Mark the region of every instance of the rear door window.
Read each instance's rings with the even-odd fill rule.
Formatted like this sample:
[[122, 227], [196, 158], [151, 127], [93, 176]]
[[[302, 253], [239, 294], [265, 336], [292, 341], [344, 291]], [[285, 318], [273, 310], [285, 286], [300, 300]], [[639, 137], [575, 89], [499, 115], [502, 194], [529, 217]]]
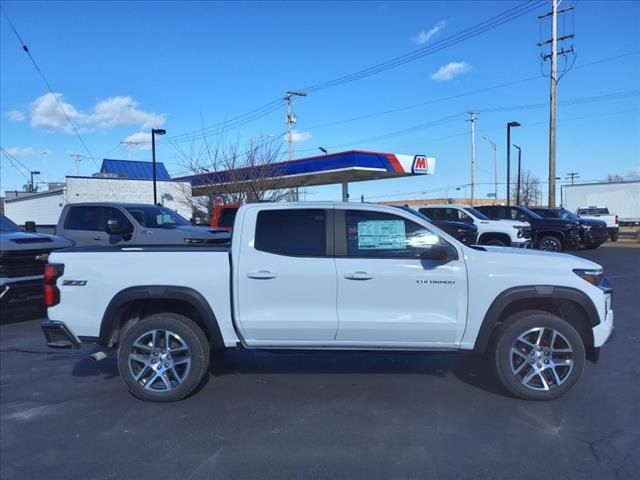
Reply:
[[327, 255], [326, 231], [326, 213], [324, 209], [277, 209], [259, 211], [257, 218], [255, 238], [255, 250], [281, 255], [311, 257], [321, 257]]
[[65, 223], [65, 229], [71, 230], [92, 231], [103, 231], [102, 225], [103, 223], [103, 207], [95, 206], [75, 206], [70, 208], [69, 214]]

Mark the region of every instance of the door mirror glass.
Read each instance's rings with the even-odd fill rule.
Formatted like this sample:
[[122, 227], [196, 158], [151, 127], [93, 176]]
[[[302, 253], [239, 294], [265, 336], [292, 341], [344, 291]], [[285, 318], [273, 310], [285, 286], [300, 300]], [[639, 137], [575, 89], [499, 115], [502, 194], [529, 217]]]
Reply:
[[107, 226], [106, 230], [108, 234], [113, 235], [119, 235], [123, 233], [122, 227], [121, 226], [118, 220], [112, 219], [108, 219], [107, 222]]
[[424, 260], [432, 260], [436, 261], [445, 262], [455, 259], [457, 255], [455, 248], [448, 244], [435, 244], [428, 248], [422, 250], [420, 254], [420, 258]]

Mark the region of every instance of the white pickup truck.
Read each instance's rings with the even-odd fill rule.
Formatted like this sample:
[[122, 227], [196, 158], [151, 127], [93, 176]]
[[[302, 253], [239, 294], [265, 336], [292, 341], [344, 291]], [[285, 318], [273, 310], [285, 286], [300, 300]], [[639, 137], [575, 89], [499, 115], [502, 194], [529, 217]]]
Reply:
[[450, 205], [427, 205], [415, 207], [417, 211], [433, 220], [456, 221], [476, 225], [478, 229], [478, 245], [486, 245], [525, 248], [531, 248], [531, 227], [528, 223], [516, 220], [493, 220], [478, 210], [469, 205]]
[[607, 207], [588, 206], [590, 207], [581, 207], [576, 210], [576, 214], [580, 217], [586, 219], [591, 219], [603, 221], [606, 223], [610, 240], [614, 242], [618, 240], [619, 232], [619, 222], [618, 215], [610, 213]]
[[572, 255], [488, 246], [467, 247], [413, 213], [388, 206], [346, 203], [280, 203], [245, 205], [237, 212], [230, 249], [208, 246], [85, 247], [53, 252], [46, 268], [45, 289], [49, 320], [41, 322], [49, 348], [73, 348], [86, 341], [99, 343], [105, 349], [116, 349], [119, 373], [134, 396], [150, 401], [173, 401], [187, 396], [200, 384], [209, 367], [210, 349], [236, 348], [265, 349], [404, 350], [473, 351], [491, 354], [491, 367], [508, 390], [521, 398], [541, 400], [558, 397], [577, 383], [587, 359], [597, 361], [601, 347], [613, 332], [612, 290], [599, 265]]

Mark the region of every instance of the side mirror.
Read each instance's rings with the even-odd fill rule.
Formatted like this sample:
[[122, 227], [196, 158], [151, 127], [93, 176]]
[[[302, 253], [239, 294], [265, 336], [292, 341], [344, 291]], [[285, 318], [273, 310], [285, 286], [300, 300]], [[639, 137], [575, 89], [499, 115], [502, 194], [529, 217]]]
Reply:
[[432, 260], [436, 261], [447, 262], [453, 260], [457, 258], [457, 253], [456, 249], [452, 246], [447, 244], [446, 245], [436, 244], [430, 247], [423, 250], [420, 255], [420, 258], [424, 260]]
[[118, 220], [109, 219], [108, 221], [107, 219], [107, 226], [106, 230], [108, 234], [113, 235], [119, 235], [123, 233], [122, 228]]
[[36, 233], [36, 223], [33, 221], [26, 221], [24, 230], [29, 233]]

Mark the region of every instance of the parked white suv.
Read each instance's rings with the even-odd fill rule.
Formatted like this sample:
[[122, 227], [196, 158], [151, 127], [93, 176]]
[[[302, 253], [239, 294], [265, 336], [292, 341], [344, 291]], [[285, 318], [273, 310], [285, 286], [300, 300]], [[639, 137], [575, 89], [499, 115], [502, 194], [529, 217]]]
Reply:
[[478, 229], [478, 244], [483, 245], [506, 246], [525, 248], [531, 247], [531, 226], [526, 222], [507, 220], [493, 220], [471, 206], [465, 205], [426, 205], [414, 208], [427, 217], [435, 221], [457, 221], [476, 225]]

